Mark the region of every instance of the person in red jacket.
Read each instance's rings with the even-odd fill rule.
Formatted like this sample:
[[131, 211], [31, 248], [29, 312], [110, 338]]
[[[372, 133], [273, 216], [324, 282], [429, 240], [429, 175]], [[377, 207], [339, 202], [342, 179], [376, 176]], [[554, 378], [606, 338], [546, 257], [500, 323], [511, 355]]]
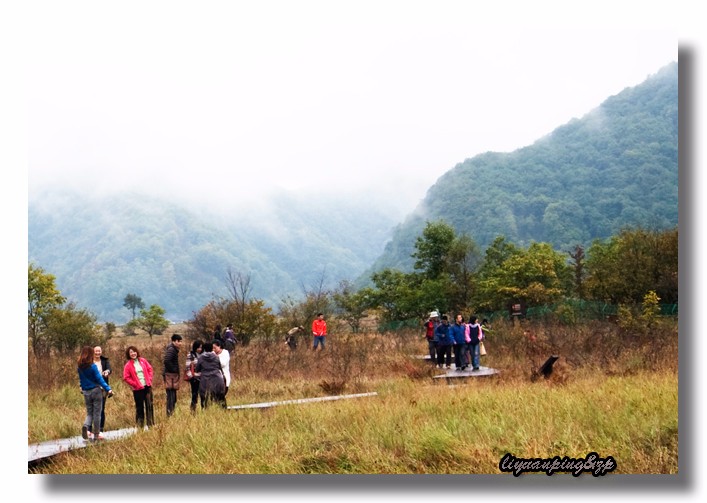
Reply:
[[153, 398], [152, 388], [153, 370], [151, 365], [145, 358], [141, 357], [138, 349], [134, 346], [129, 346], [126, 350], [125, 356], [127, 361], [123, 370], [123, 380], [133, 391], [136, 410], [136, 422], [141, 427], [145, 426], [145, 419], [148, 427], [154, 425]]
[[312, 328], [312, 332], [314, 337], [313, 342], [313, 350], [316, 350], [319, 344], [321, 343], [321, 349], [324, 350], [325, 346], [325, 340], [327, 333], [327, 327], [325, 319], [324, 321], [324, 316], [321, 312], [317, 314], [317, 318], [313, 321]]

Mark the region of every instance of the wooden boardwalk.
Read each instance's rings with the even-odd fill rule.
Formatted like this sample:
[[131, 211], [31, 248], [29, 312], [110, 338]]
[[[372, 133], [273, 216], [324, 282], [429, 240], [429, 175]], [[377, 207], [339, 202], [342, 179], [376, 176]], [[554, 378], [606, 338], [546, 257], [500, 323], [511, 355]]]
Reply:
[[28, 445], [28, 462], [32, 462], [71, 450], [89, 447], [103, 442], [125, 438], [137, 432], [136, 427], [117, 430], [107, 431], [103, 433], [105, 440], [94, 442], [83, 439], [80, 435], [75, 437], [46, 441], [41, 443]]
[[283, 405], [308, 403], [338, 400], [345, 399], [358, 398], [372, 396], [376, 396], [378, 392], [368, 392], [370, 393], [365, 393], [345, 395], [340, 395], [320, 397], [300, 399], [282, 401], [268, 402], [242, 405], [228, 406], [227, 409], [232, 410], [237, 410], [257, 408], [266, 408]]
[[[80, 436], [46, 441], [41, 443], [28, 445], [28, 464], [67, 451], [98, 445], [104, 442], [125, 438], [136, 433], [138, 429], [134, 427], [117, 430], [103, 432], [105, 440], [94, 443], [84, 439]], [[227, 409], [232, 410], [236, 410], [273, 407], [282, 405], [299, 404], [375, 396], [377, 392], [309, 398], [281, 401], [228, 406]]]

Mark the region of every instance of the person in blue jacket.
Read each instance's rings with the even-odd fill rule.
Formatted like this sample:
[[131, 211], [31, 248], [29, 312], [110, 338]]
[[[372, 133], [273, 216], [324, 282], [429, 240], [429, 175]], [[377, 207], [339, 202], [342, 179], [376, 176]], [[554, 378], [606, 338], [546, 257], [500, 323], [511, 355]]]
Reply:
[[455, 366], [457, 371], [463, 371], [467, 368], [465, 352], [466, 346], [466, 325], [461, 314], [457, 314], [454, 325], [450, 326], [450, 333], [454, 341], [454, 352]]
[[[100, 432], [100, 425], [103, 399], [103, 390], [107, 391], [107, 396], [112, 396], [113, 392], [111, 388], [106, 382], [93, 361], [94, 357], [94, 348], [91, 346], [83, 346], [77, 364], [77, 368], [80, 384], [86, 407], [86, 418], [82, 427], [82, 438], [94, 441], [99, 440], [103, 440], [103, 436]], [[98, 434], [89, 433], [89, 429], [92, 432], [99, 432]]]
[[438, 342], [437, 343], [437, 363], [440, 368], [451, 368], [451, 354], [454, 341], [450, 333], [450, 329], [447, 315], [442, 315], [440, 323], [435, 330]]

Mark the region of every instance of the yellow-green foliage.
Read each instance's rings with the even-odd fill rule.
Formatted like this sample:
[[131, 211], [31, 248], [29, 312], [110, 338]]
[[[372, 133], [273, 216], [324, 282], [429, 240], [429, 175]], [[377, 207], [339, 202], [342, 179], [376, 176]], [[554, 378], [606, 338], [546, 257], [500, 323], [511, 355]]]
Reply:
[[[549, 381], [520, 385], [479, 378], [464, 387], [399, 379], [380, 387], [379, 396], [331, 402], [279, 406], [270, 409], [224, 410], [215, 407], [190, 415], [183, 394], [176, 414], [167, 421], [162, 412], [163, 402], [157, 405], [157, 427], [124, 440], [64, 454], [37, 470], [43, 473], [394, 473], [499, 473], [498, 462], [505, 453], [527, 458], [560, 456], [583, 457], [591, 451], [616, 458], [618, 473], [677, 473], [677, 375], [647, 373], [628, 377], [588, 376], [560, 387]], [[60, 436], [77, 435], [81, 416], [75, 413], [74, 431], [66, 432], [66, 423], [57, 432]], [[29, 419], [41, 428], [38, 418], [48, 414], [37, 407]], [[80, 404], [73, 398], [64, 407], [80, 410]], [[108, 403], [108, 413], [114, 415], [113, 404]]]
[[[585, 355], [573, 362], [562, 355], [549, 379], [530, 380], [530, 368], [555, 348], [582, 349], [591, 339], [609, 343], [613, 336], [609, 327], [594, 327], [585, 334], [578, 329], [570, 335], [534, 327], [517, 328], [497, 326], [482, 364], [500, 369], [499, 376], [467, 379], [454, 386], [432, 378], [431, 364], [412, 357], [423, 353], [426, 345], [420, 337], [370, 336], [365, 347], [352, 343], [346, 352], [331, 341], [326, 353], [314, 353], [305, 348], [294, 355], [276, 345], [259, 352], [256, 345], [235, 350], [232, 385], [227, 398], [230, 405], [323, 396], [337, 377], [344, 382], [344, 393], [377, 392], [376, 396], [346, 400], [279, 406], [267, 409], [226, 410], [214, 407], [189, 413], [187, 386], [179, 391], [177, 409], [173, 417], [166, 419], [164, 390], [159, 380], [158, 346], [144, 351], [156, 360], [155, 409], [156, 426], [126, 439], [64, 453], [30, 469], [38, 473], [160, 474], [173, 473], [219, 474], [224, 473], [271, 474], [355, 473], [366, 474], [454, 473], [499, 474], [499, 461], [506, 452], [520, 458], [583, 457], [592, 451], [616, 459], [616, 473], [676, 473], [678, 468], [678, 391], [676, 345], [674, 355], [665, 354], [666, 362], [656, 367], [639, 345], [619, 352], [612, 366], [602, 367], [615, 349], [598, 350], [596, 360]], [[44, 389], [29, 388], [29, 442], [78, 435], [85, 413], [77, 381]], [[116, 375], [111, 381], [117, 395], [107, 403], [107, 430], [134, 426], [132, 394]], [[571, 335], [577, 339], [569, 347], [560, 342]]]

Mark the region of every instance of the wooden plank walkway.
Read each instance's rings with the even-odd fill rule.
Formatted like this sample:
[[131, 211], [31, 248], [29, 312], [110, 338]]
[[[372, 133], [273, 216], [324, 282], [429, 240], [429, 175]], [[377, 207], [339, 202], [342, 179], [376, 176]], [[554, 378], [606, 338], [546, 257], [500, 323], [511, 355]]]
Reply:
[[336, 400], [376, 396], [378, 392], [371, 392], [369, 393], [365, 393], [345, 395], [340, 395], [320, 397], [271, 402], [258, 403], [232, 406], [228, 406], [227, 409], [232, 410], [236, 410], [258, 408], [267, 408], [281, 405], [298, 404]]
[[[42, 442], [37, 444], [32, 444], [28, 445], [28, 463], [30, 463], [53, 456], [60, 453], [96, 445], [97, 444], [86, 440], [79, 436]], [[259, 408], [267, 408], [281, 405], [309, 403], [374, 396], [376, 396], [377, 392], [309, 398], [273, 402], [269, 402], [230, 406], [226, 408], [230, 410], [235, 410]], [[103, 442], [125, 438], [136, 433], [138, 429], [134, 427], [117, 430], [103, 432], [105, 440], [97, 442], [99, 444]]]
[[[95, 445], [97, 444], [86, 440], [79, 436], [42, 442], [37, 444], [32, 444], [28, 445], [28, 462], [32, 462], [71, 450]], [[128, 428], [103, 432], [105, 440], [96, 442], [99, 444], [103, 442], [125, 438], [137, 432], [137, 428]]]

